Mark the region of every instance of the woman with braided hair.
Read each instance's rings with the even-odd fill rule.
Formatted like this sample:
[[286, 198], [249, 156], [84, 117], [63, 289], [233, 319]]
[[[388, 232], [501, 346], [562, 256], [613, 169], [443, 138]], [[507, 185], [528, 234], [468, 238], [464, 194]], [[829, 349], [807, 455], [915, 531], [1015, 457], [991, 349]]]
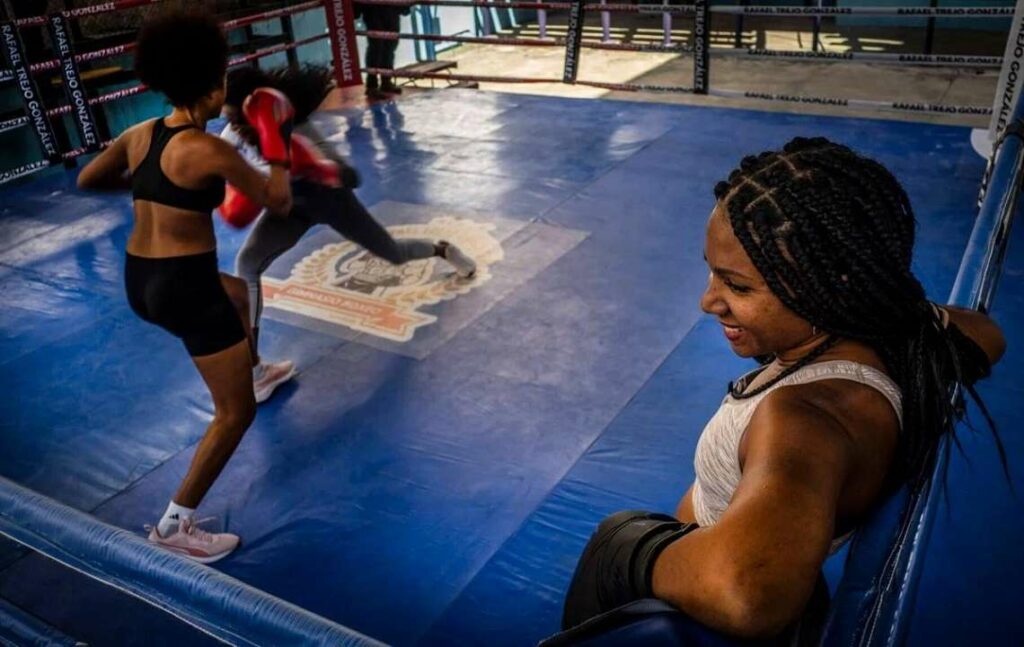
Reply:
[[718, 320], [734, 353], [759, 359], [764, 366], [737, 381], [700, 436], [695, 457], [696, 481], [680, 502], [675, 517], [639, 512], [622, 512], [605, 519], [583, 553], [568, 595], [562, 625], [571, 628], [596, 614], [639, 598], [658, 597], [711, 627], [737, 636], [798, 638], [797, 643], [814, 643], [821, 629], [807, 614], [827, 597], [819, 571], [827, 556], [839, 548], [887, 495], [928, 471], [938, 443], [964, 415], [963, 391], [978, 399], [973, 386], [1003, 354], [1005, 343], [1000, 329], [984, 314], [931, 303], [911, 269], [915, 222], [909, 199], [896, 178], [880, 164], [829, 140], [796, 138], [781, 150], [748, 157], [715, 190], [717, 203], [707, 223], [705, 253], [711, 276], [700, 307]]

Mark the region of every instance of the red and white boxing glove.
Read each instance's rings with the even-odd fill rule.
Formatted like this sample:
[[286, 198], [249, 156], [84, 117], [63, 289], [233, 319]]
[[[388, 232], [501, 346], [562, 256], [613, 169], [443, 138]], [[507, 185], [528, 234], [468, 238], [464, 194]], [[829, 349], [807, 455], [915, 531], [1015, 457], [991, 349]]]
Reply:
[[279, 164], [287, 167], [290, 163], [290, 154], [289, 149], [294, 109], [286, 96], [275, 89], [263, 87], [257, 89], [243, 101], [242, 111], [245, 118], [257, 133], [263, 158], [271, 164]]
[[290, 171], [293, 177], [306, 179], [327, 186], [338, 188], [343, 185], [339, 165], [335, 162], [325, 157], [311, 140], [299, 134], [291, 134], [291, 162]]
[[224, 201], [219, 208], [221, 216], [225, 222], [236, 228], [243, 228], [251, 224], [262, 211], [263, 207], [255, 202], [231, 184], [226, 184]]

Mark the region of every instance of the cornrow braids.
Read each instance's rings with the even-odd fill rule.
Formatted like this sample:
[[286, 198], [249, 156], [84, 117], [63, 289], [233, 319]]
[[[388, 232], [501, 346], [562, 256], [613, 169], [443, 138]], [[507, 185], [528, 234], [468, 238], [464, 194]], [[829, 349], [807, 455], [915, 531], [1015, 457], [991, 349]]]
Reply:
[[795, 138], [781, 149], [744, 158], [726, 180], [717, 184], [713, 193], [728, 215], [732, 230], [771, 290], [785, 306], [828, 335], [822, 343], [774, 378], [751, 392], [729, 385], [734, 398], [752, 398], [818, 358], [840, 339], [859, 340], [875, 349], [903, 396], [903, 425], [897, 450], [895, 482], [922, 476], [941, 437], [949, 433], [957, 444], [954, 425], [965, 416], [964, 390], [978, 403], [994, 435], [1005, 470], [1005, 452], [995, 426], [972, 384], [991, 372], [984, 352], [954, 325], [944, 326], [911, 269], [916, 224], [909, 198], [897, 179], [881, 164], [824, 138]]

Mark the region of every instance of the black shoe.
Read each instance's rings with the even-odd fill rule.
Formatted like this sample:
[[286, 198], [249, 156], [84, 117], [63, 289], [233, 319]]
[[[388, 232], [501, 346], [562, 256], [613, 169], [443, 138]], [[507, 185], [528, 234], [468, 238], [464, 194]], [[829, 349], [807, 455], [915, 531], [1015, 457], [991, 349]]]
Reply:
[[394, 83], [391, 77], [386, 77], [388, 78], [383, 79], [380, 87], [381, 91], [386, 93], [393, 94], [402, 94], [402, 89]]
[[375, 75], [368, 74], [366, 78], [365, 87], [365, 95], [370, 96], [378, 91], [379, 83], [379, 77]]

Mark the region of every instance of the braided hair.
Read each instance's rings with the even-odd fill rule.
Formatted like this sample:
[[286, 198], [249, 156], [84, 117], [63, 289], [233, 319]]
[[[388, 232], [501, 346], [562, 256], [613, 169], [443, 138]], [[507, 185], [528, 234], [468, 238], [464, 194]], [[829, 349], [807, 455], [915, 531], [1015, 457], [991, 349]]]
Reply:
[[335, 79], [330, 68], [322, 65], [310, 64], [304, 64], [298, 68], [282, 67], [270, 70], [271, 86], [281, 91], [290, 99], [295, 111], [294, 122], [298, 124], [303, 124], [320, 105], [329, 93], [335, 86]]
[[824, 138], [795, 138], [782, 149], [744, 158], [728, 179], [715, 185], [715, 197], [727, 214], [732, 230], [770, 289], [784, 305], [827, 335], [825, 341], [768, 383], [748, 392], [732, 393], [740, 399], [758, 394], [817, 358], [840, 339], [858, 340], [874, 349], [903, 394], [903, 423], [894, 464], [898, 481], [924, 476], [940, 439], [948, 433], [960, 448], [954, 429], [965, 414], [964, 389], [976, 400], [994, 435], [1006, 471], [1005, 452], [993, 422], [973, 385], [990, 372], [990, 364], [982, 349], [954, 325], [943, 326], [939, 311], [926, 299], [925, 290], [910, 269], [916, 224], [908, 195], [893, 175], [881, 164]]
[[305, 123], [334, 87], [334, 78], [330, 68], [320, 65], [306, 64], [299, 67], [282, 67], [265, 70], [250, 66], [235, 68], [228, 73], [225, 104], [240, 109], [246, 97], [259, 87], [269, 87], [279, 90], [288, 97], [295, 111], [293, 122], [297, 125]]

